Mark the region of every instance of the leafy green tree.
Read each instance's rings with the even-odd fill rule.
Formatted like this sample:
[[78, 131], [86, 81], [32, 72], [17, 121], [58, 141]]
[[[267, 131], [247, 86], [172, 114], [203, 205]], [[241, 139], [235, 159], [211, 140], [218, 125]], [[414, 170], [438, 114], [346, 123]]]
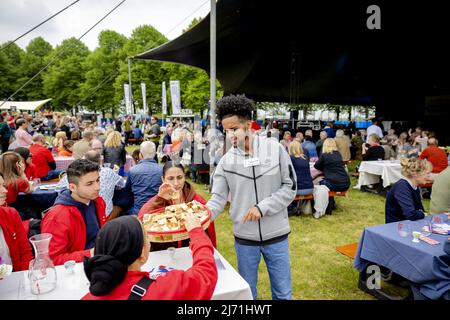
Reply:
[[58, 57], [52, 65], [47, 70], [43, 76], [43, 85], [44, 93], [49, 97], [53, 99], [53, 104], [57, 110], [71, 110], [79, 101], [82, 97], [81, 88], [81, 84], [85, 82], [85, 73], [84, 62], [90, 51], [84, 43], [72, 37], [63, 41], [48, 57], [49, 60], [56, 56]]
[[86, 71], [85, 76], [86, 80], [81, 86], [81, 104], [85, 106], [90, 110], [95, 111], [109, 112], [114, 113], [118, 111], [119, 105], [114, 100], [115, 92], [114, 83], [120, 69], [120, 64], [126, 57], [122, 49], [127, 41], [126, 37], [114, 31], [106, 30], [100, 33], [98, 38], [99, 42], [99, 47], [94, 50], [86, 59], [83, 66]]
[[[20, 47], [13, 43], [3, 50], [0, 51], [0, 96], [4, 99], [8, 98], [12, 94], [23, 84], [19, 80], [21, 77], [21, 71], [19, 67], [21, 62], [22, 56], [24, 51]], [[20, 100], [24, 95], [23, 90], [14, 96], [13, 100]], [[10, 42], [8, 42], [1, 45], [2, 48]]]
[[[147, 103], [149, 107], [153, 109], [153, 112], [160, 108], [161, 94], [161, 84], [163, 77], [167, 72], [161, 64], [161, 63], [153, 61], [133, 60], [131, 69], [132, 77], [132, 90], [133, 100], [139, 104], [139, 108], [142, 108], [142, 101], [141, 82], [146, 83], [147, 93]], [[123, 47], [122, 52], [122, 56], [128, 57], [132, 57], [138, 54], [159, 46], [168, 41], [168, 39], [152, 26], [148, 25], [143, 25], [133, 30], [132, 34], [130, 38]], [[115, 103], [119, 105], [124, 96], [123, 84], [128, 82], [128, 61], [125, 59], [120, 62], [120, 73], [117, 77], [114, 84], [115, 92]]]
[[[41, 70], [46, 64], [46, 59], [53, 50], [51, 44], [46, 41], [41, 37], [38, 37], [30, 41], [25, 51], [22, 55], [20, 66], [22, 76], [18, 82], [22, 84], [25, 83]], [[28, 84], [23, 90], [25, 96], [27, 100], [36, 100], [45, 99], [46, 97], [42, 89], [43, 83], [42, 77], [44, 73], [41, 73]]]

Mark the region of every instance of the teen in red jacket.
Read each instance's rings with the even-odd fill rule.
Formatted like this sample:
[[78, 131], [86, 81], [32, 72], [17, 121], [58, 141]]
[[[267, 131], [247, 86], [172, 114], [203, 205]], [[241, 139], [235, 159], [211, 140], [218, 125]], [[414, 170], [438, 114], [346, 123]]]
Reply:
[[67, 170], [67, 176], [70, 190], [64, 190], [57, 198], [54, 205], [45, 215], [42, 221], [41, 233], [51, 233], [53, 236], [50, 242], [49, 250], [50, 256], [55, 265], [60, 265], [69, 260], [82, 261], [84, 257], [88, 257], [92, 255], [96, 236], [101, 227], [106, 223], [105, 208], [105, 202], [99, 195], [100, 186], [99, 169], [99, 165], [84, 159], [79, 159], [70, 164]]
[[[196, 193], [194, 189], [185, 179], [185, 175], [183, 166], [172, 161], [165, 162], [163, 169], [163, 184], [160, 186], [158, 194], [149, 200], [140, 210], [138, 216], [141, 220], [144, 214], [154, 210], [175, 204], [182, 203], [186, 203], [195, 200], [204, 205], [207, 203], [200, 195]], [[152, 251], [164, 250], [170, 247], [180, 247], [189, 245], [189, 240], [185, 240], [183, 241], [164, 243], [152, 243]], [[216, 236], [214, 224], [212, 221], [206, 231], [212, 242], [214, 247], [216, 247]]]
[[0, 264], [11, 264], [14, 271], [28, 270], [30, 260], [33, 259], [31, 248], [29, 241], [20, 217], [18, 213], [15, 209], [3, 206], [6, 204], [6, 196], [7, 192], [2, 174], [0, 172], [0, 230], [5, 242], [6, 246], [2, 245], [3, 240], [0, 235], [0, 255], [1, 259]]
[[[130, 298], [132, 288], [136, 291], [135, 285], [145, 288], [146, 292], [137, 299], [150, 300], [202, 300], [211, 299], [216, 285], [218, 276], [214, 258], [214, 251], [211, 242], [201, 228], [199, 219], [194, 214], [187, 214], [185, 224], [191, 238], [190, 246], [193, 257], [193, 266], [187, 270], [173, 270], [158, 278], [148, 286], [149, 272], [141, 272], [141, 267], [145, 264], [149, 256], [150, 243], [142, 225], [135, 216], [123, 216], [110, 221], [100, 231], [96, 242], [94, 258], [86, 258], [84, 266], [86, 275], [90, 282], [90, 293], [84, 296], [82, 300], [125, 300]], [[142, 286], [142, 282], [147, 280], [147, 286]]]

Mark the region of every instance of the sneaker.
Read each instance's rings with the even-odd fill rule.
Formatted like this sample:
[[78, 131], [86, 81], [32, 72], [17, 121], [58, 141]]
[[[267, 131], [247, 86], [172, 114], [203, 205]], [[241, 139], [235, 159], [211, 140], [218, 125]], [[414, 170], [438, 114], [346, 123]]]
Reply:
[[318, 219], [323, 215], [319, 213], [321, 212], [317, 212], [317, 211], [313, 213], [313, 215], [315, 219]]

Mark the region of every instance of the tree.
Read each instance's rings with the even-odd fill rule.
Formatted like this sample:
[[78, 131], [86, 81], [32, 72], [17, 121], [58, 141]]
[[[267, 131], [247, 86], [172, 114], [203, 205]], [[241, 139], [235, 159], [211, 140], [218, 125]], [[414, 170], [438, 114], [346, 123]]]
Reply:
[[85, 75], [84, 62], [90, 51], [84, 43], [72, 37], [63, 41], [48, 57], [49, 60], [56, 56], [58, 57], [52, 65], [47, 70], [43, 76], [43, 83], [44, 93], [49, 97], [53, 98], [53, 104], [57, 110], [71, 110], [79, 101], [82, 97], [81, 88], [81, 84], [85, 82]]
[[[46, 59], [53, 50], [51, 44], [46, 41], [41, 37], [38, 37], [30, 41], [25, 51], [22, 55], [20, 66], [22, 76], [18, 82], [22, 84], [26, 82], [38, 73], [46, 64]], [[24, 95], [27, 100], [38, 100], [46, 98], [42, 89], [43, 83], [43, 78], [42, 80], [43, 73], [41, 73], [28, 84], [23, 90]]]
[[[167, 71], [164, 66], [159, 62], [138, 60], [133, 60], [131, 69], [132, 77], [132, 90], [133, 100], [138, 101], [142, 101], [141, 82], [146, 83], [147, 91], [147, 103], [149, 108], [157, 106], [160, 107], [161, 95], [161, 83]], [[168, 39], [152, 26], [148, 25], [143, 25], [133, 30], [132, 34], [130, 38], [123, 47], [122, 52], [122, 56], [128, 57], [132, 57], [138, 54], [159, 46], [168, 41]], [[120, 74], [117, 76], [114, 84], [115, 92], [114, 100], [117, 105], [122, 100], [124, 95], [123, 88], [123, 84], [128, 82], [128, 61], [124, 59], [120, 63]]]
[[114, 31], [106, 30], [100, 33], [98, 38], [99, 42], [99, 46], [88, 56], [83, 64], [83, 68], [87, 70], [85, 75], [86, 81], [81, 85], [82, 102], [89, 110], [116, 113], [121, 105], [114, 100], [115, 92], [114, 83], [120, 68], [120, 62], [125, 59], [125, 55], [122, 49], [127, 41], [126, 37]]
[[[20, 65], [22, 56], [24, 51], [20, 47], [13, 43], [5, 49], [0, 51], [0, 96], [4, 99], [8, 98], [12, 94], [23, 84], [18, 80], [22, 77], [19, 65]], [[20, 99], [24, 97], [23, 91], [17, 93], [13, 99]], [[2, 44], [2, 48], [8, 44], [9, 42]]]

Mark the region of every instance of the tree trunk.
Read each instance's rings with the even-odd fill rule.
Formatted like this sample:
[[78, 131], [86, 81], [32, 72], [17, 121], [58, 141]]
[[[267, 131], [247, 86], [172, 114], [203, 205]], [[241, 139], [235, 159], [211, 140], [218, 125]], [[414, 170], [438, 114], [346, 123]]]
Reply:
[[340, 121], [340, 107], [336, 107], [335, 111], [336, 113], [336, 117], [337, 121]]
[[365, 106], [367, 107], [363, 107], [365, 108], [365, 119], [368, 120], [369, 118], [369, 107]]
[[352, 121], [352, 115], [353, 107], [351, 106], [349, 106], [348, 113], [348, 120], [351, 121]]

